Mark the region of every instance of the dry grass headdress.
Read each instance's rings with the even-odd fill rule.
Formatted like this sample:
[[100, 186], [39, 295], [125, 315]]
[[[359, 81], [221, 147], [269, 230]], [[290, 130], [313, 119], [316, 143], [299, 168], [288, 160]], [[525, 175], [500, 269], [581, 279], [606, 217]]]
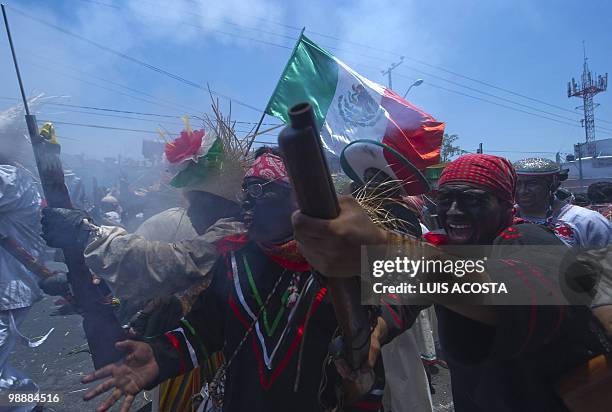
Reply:
[[165, 153], [168, 169], [172, 177], [169, 185], [188, 191], [205, 191], [225, 198], [234, 201], [240, 189], [247, 165], [247, 152], [254, 137], [250, 133], [241, 139], [237, 134], [235, 128], [235, 122], [231, 120], [231, 105], [227, 116], [223, 115], [220, 109], [218, 99], [214, 99], [211, 94], [212, 104], [212, 115], [206, 114], [202, 117], [195, 117], [202, 121], [203, 127], [198, 130], [192, 130], [189, 120], [185, 117], [185, 128], [177, 139], [166, 144]]

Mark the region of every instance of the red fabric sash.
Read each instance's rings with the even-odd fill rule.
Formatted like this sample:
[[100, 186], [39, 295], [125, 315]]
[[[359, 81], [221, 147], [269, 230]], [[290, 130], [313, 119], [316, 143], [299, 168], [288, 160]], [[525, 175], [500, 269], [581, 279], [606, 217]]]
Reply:
[[448, 244], [448, 237], [447, 235], [443, 233], [428, 232], [424, 234], [423, 234], [422, 238], [427, 242], [433, 245], [437, 246], [444, 245]]
[[[274, 262], [285, 269], [297, 272], [305, 272], [311, 270], [309, 263], [305, 259], [298, 250], [296, 241], [292, 240], [282, 245], [265, 245], [257, 243], [260, 249]], [[221, 255], [226, 255], [231, 252], [236, 251], [244, 247], [250, 241], [247, 233], [243, 234], [233, 235], [224, 238], [216, 243], [217, 249]]]

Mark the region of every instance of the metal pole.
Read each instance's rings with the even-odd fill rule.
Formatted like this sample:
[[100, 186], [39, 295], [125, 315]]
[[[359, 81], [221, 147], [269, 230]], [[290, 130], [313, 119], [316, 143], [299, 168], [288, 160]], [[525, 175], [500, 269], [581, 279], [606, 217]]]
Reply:
[[12, 56], [17, 76], [21, 94], [25, 109], [26, 115], [30, 115], [29, 107], [27, 101], [24, 90], [22, 79], [20, 73], [13, 42], [11, 34], [4, 4], [0, 4], [2, 10], [3, 18], [8, 38]]
[[264, 111], [257, 125], [253, 134], [253, 137], [249, 143], [245, 151], [245, 155], [248, 155], [248, 151], [249, 152], [252, 145], [255, 140], [256, 137], [259, 130], [266, 115], [265, 111]]
[[[267, 104], [257, 125], [253, 134], [253, 139], [249, 143], [246, 149], [245, 155], [247, 155], [258, 133], [266, 114], [266, 110], [267, 110], [270, 104], [271, 99], [275, 95], [282, 78], [282, 75], [275, 87], [274, 91]], [[305, 27], [303, 27], [299, 35], [295, 45], [283, 71], [283, 75], [284, 74], [293, 56], [299, 45], [305, 31]]]
[[[68, 270], [68, 281], [77, 306], [81, 309], [81, 314], [83, 318], [83, 326], [94, 365], [96, 369], [119, 360], [123, 357], [123, 352], [116, 348], [115, 343], [125, 339], [125, 333], [118, 321], [109, 300], [111, 293], [110, 288], [103, 280], [97, 285], [92, 282], [92, 274], [85, 262], [82, 250], [74, 245], [70, 245], [62, 248]], [[5, 5], [1, 7], [25, 109], [26, 113], [25, 117], [43, 192], [50, 207], [72, 208], [73, 207], [64, 179], [64, 175], [60, 155], [61, 145], [45, 140], [39, 133], [35, 116], [30, 114], [18, 65], [6, 14]]]
[[406, 98], [409, 92], [415, 85], [415, 83], [411, 84], [403, 96], [404, 100]]
[[581, 145], [582, 144], [578, 143], [578, 152], [579, 172], [579, 179], [580, 191], [582, 191], [583, 185], [583, 178], [582, 159], [582, 152]]
[[393, 69], [394, 69], [403, 63], [404, 57], [405, 56], [401, 56], [399, 62], [391, 64], [391, 65], [387, 70], [383, 70], [382, 73], [383, 75], [387, 74], [388, 78], [388, 88], [392, 90], [392, 75], [391, 73]]

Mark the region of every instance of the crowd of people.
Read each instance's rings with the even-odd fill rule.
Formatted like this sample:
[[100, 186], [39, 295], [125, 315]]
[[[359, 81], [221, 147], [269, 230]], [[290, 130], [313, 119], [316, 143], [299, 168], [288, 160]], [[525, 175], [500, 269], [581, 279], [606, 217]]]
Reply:
[[[137, 194], [122, 180], [115, 189], [100, 189], [92, 201], [85, 200], [83, 184], [70, 172], [65, 176], [75, 200], [76, 209], [45, 207], [35, 172], [22, 166], [14, 143], [0, 147], [0, 237], [15, 240], [36, 262], [61, 258], [52, 248], [77, 247], [92, 273], [92, 283], [104, 278], [110, 288], [127, 338], [117, 344], [125, 358], [86, 375], [82, 383], [93, 384], [84, 396], [86, 410], [94, 410], [93, 401], [106, 394], [95, 410], [106, 411], [118, 403], [127, 412], [140, 392], [153, 390], [157, 395], [149, 409], [163, 411], [432, 411], [431, 365], [450, 369], [454, 411], [609, 411], [612, 371], [612, 182], [599, 182], [587, 188], [588, 208], [575, 204], [578, 197], [562, 187], [567, 174], [556, 161], [530, 157], [516, 162], [486, 154], [464, 154], [446, 165], [435, 189], [414, 195], [414, 183], [391, 179], [390, 164], [364, 166], [358, 179], [338, 188], [340, 215], [332, 220], [318, 219], [301, 213], [282, 152], [273, 146], [240, 152], [214, 131], [185, 129], [165, 152], [171, 187], [185, 199], [144, 220]], [[352, 348], [343, 344], [338, 302], [331, 299], [332, 280], [356, 278], [363, 273], [363, 245], [379, 245], [418, 260], [445, 251], [444, 245], [487, 245], [488, 260], [482, 283], [502, 277], [516, 279], [527, 295], [552, 295], [558, 291], [549, 284], [568, 275], [590, 299], [580, 304], [538, 302], [516, 305], [478, 305], [430, 297], [426, 303], [402, 304], [392, 294], [381, 296], [379, 304], [364, 306], [369, 324], [369, 354], [357, 368], [345, 361]], [[71, 296], [66, 274], [40, 275], [19, 261], [3, 242], [0, 251], [0, 391], [37, 391], [36, 383], [8, 365], [10, 351], [23, 337], [18, 329], [31, 306], [45, 294]], [[536, 261], [510, 254], [508, 246], [543, 247]], [[569, 258], [566, 271], [560, 274], [557, 263]]]

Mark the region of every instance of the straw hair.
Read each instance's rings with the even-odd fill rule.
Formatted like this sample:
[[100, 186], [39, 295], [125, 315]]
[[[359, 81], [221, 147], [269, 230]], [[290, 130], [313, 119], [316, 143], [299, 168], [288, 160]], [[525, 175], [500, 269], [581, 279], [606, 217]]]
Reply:
[[204, 191], [212, 193], [230, 200], [235, 201], [240, 188], [249, 163], [246, 151], [254, 138], [250, 133], [241, 138], [237, 135], [235, 128], [236, 122], [231, 120], [231, 102], [228, 115], [223, 115], [219, 106], [219, 100], [214, 98], [211, 93], [211, 101], [212, 115], [205, 114], [200, 119], [207, 134], [215, 136], [221, 143], [223, 150], [223, 155], [218, 170], [212, 171], [201, 182], [184, 187], [182, 191]]
[[387, 230], [401, 232], [405, 232], [405, 228], [413, 225], [413, 223], [395, 216], [388, 211], [388, 205], [397, 205], [406, 209], [414, 213], [418, 216], [418, 211], [414, 210], [409, 204], [403, 202], [401, 198], [391, 197], [392, 194], [396, 193], [404, 181], [398, 180], [388, 180], [381, 183], [370, 180], [352, 192], [353, 196], [375, 224]]

